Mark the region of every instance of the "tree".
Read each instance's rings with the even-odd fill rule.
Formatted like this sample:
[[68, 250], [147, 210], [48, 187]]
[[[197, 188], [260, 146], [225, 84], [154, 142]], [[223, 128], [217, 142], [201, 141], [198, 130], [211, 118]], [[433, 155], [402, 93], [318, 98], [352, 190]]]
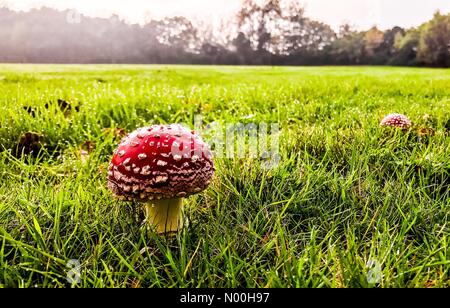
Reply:
[[394, 45], [395, 51], [393, 55], [390, 59], [388, 63], [394, 65], [417, 65], [417, 54], [418, 46], [420, 38], [420, 31], [416, 29], [411, 29], [404, 33], [397, 33], [394, 40]]
[[245, 0], [237, 16], [239, 31], [251, 42], [252, 46], [257, 52], [261, 54], [271, 49], [270, 42], [272, 38], [272, 33], [277, 23], [277, 19], [281, 17], [282, 14], [279, 0], [267, 0], [261, 4], [256, 3], [254, 0]]
[[307, 53], [318, 53], [333, 42], [336, 37], [335, 33], [330, 26], [318, 21], [312, 20], [304, 16], [304, 8], [295, 1], [293, 1], [283, 12], [282, 32], [281, 34], [282, 40], [277, 44], [281, 54]]
[[197, 51], [200, 47], [198, 43], [198, 36], [197, 29], [193, 25], [190, 20], [181, 16], [177, 16], [173, 17], [166, 18], [159, 22], [157, 22], [157, 36], [160, 43], [170, 46], [176, 49], [181, 50], [188, 52], [193, 52]]
[[395, 42], [397, 34], [402, 35], [406, 32], [400, 27], [396, 27], [387, 30], [383, 32], [379, 30], [375, 27], [374, 27], [367, 31], [364, 38], [365, 42], [365, 62], [369, 64], [383, 65], [389, 63], [396, 53]]
[[351, 64], [362, 64], [364, 59], [365, 49], [365, 43], [364, 39], [365, 33], [352, 30], [348, 25], [341, 29], [341, 31], [338, 39], [337, 39], [329, 46], [328, 51], [332, 59], [332, 64], [342, 64], [346, 65]]
[[378, 47], [380, 47], [384, 40], [384, 33], [381, 31], [376, 27], [373, 27], [365, 33], [364, 38], [364, 48], [366, 53], [369, 57], [374, 56], [375, 53]]
[[419, 61], [427, 65], [433, 66], [450, 67], [450, 14], [443, 15], [438, 12], [436, 12], [433, 19], [429, 22], [422, 26], [420, 34], [419, 46], [417, 56]]
[[240, 63], [243, 64], [249, 63], [252, 64], [252, 53], [253, 55], [254, 51], [252, 48], [251, 41], [246, 37], [244, 33], [240, 32], [239, 33], [232, 43], [235, 48], [236, 53], [240, 59]]
[[396, 51], [395, 45], [396, 41], [396, 39], [400, 34], [400, 36], [405, 35], [406, 31], [402, 28], [397, 26], [387, 30], [384, 33], [384, 38], [383, 42], [380, 47], [387, 55], [392, 56]]

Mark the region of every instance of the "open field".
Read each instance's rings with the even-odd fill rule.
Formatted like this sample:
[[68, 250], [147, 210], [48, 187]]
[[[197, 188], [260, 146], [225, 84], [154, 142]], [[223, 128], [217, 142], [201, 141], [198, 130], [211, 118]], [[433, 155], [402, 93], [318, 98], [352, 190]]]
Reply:
[[[73, 277], [73, 259], [80, 261], [80, 287], [450, 287], [450, 70], [350, 67], [271, 68], [251, 67], [0, 65], [0, 287], [68, 287], [67, 276]], [[202, 115], [204, 126], [213, 123], [279, 123], [281, 163], [268, 170], [255, 158], [215, 158], [216, 172], [213, 182], [207, 190], [184, 201], [189, 224], [176, 238], [161, 238], [141, 227], [142, 214], [138, 206], [114, 199], [106, 184], [106, 172], [110, 158], [123, 133], [149, 124], [182, 122], [193, 125], [195, 115]], [[405, 113], [415, 124], [409, 132], [379, 127], [380, 120], [390, 112]], [[35, 152], [26, 156], [20, 154], [31, 150]]]

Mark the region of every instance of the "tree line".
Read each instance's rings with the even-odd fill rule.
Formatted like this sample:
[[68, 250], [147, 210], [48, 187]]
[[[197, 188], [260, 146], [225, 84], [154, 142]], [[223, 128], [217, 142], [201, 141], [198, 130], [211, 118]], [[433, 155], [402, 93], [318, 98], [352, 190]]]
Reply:
[[358, 31], [347, 25], [343, 25], [336, 32], [327, 24], [308, 18], [303, 7], [298, 1], [268, 0], [264, 1], [245, 0], [233, 20], [226, 20], [217, 32], [207, 25], [192, 21], [183, 16], [169, 17], [159, 20], [149, 20], [145, 25], [129, 24], [114, 16], [110, 18], [93, 18], [76, 14], [72, 11], [59, 11], [48, 8], [34, 9], [28, 12], [18, 12], [5, 8], [0, 8], [0, 62], [65, 63], [138, 63], [260, 65], [388, 65], [450, 67], [450, 14], [435, 13], [433, 19], [415, 28], [406, 29], [398, 27], [382, 31], [375, 26], [366, 31]]

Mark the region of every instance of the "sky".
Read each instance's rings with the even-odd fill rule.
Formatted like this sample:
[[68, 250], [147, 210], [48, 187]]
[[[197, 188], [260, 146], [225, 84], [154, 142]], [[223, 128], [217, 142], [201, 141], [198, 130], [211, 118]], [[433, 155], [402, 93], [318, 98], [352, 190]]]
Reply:
[[[239, 7], [241, 0], [102, 0], [0, 0], [0, 4], [5, 3], [11, 8], [19, 10], [26, 10], [44, 5], [59, 9], [74, 9], [83, 14], [91, 16], [108, 17], [112, 14], [117, 14], [122, 18], [133, 23], [142, 23], [151, 18], [161, 18], [165, 16], [181, 15], [193, 18], [205, 19], [214, 22], [225, 16], [233, 14]], [[396, 25], [407, 27], [417, 26], [430, 19], [435, 11], [439, 9], [443, 13], [450, 13], [450, 0], [301, 0], [305, 7], [307, 16], [327, 23], [337, 30], [342, 23], [348, 23], [359, 29], [367, 29], [375, 25], [382, 29], [386, 29]]]

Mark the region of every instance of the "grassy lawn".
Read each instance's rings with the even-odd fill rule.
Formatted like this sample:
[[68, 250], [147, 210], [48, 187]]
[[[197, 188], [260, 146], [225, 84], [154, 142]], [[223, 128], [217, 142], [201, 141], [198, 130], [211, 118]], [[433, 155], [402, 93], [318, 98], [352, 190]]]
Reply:
[[[0, 65], [0, 287], [70, 287], [66, 277], [74, 275], [74, 260], [80, 261], [80, 287], [450, 287], [450, 70], [353, 67], [270, 68], [252, 67]], [[204, 126], [213, 123], [279, 123], [281, 163], [271, 169], [264, 169], [257, 158], [215, 158], [216, 174], [208, 190], [184, 201], [189, 224], [176, 238], [159, 237], [142, 226], [142, 212], [139, 205], [116, 200], [107, 188], [106, 175], [110, 158], [123, 133], [149, 124], [182, 122], [193, 127], [194, 115], [202, 115]], [[391, 112], [405, 113], [415, 124], [409, 132], [378, 127], [383, 116]], [[37, 155], [20, 155], [32, 148]], [[71, 105], [57, 104], [58, 98]]]

